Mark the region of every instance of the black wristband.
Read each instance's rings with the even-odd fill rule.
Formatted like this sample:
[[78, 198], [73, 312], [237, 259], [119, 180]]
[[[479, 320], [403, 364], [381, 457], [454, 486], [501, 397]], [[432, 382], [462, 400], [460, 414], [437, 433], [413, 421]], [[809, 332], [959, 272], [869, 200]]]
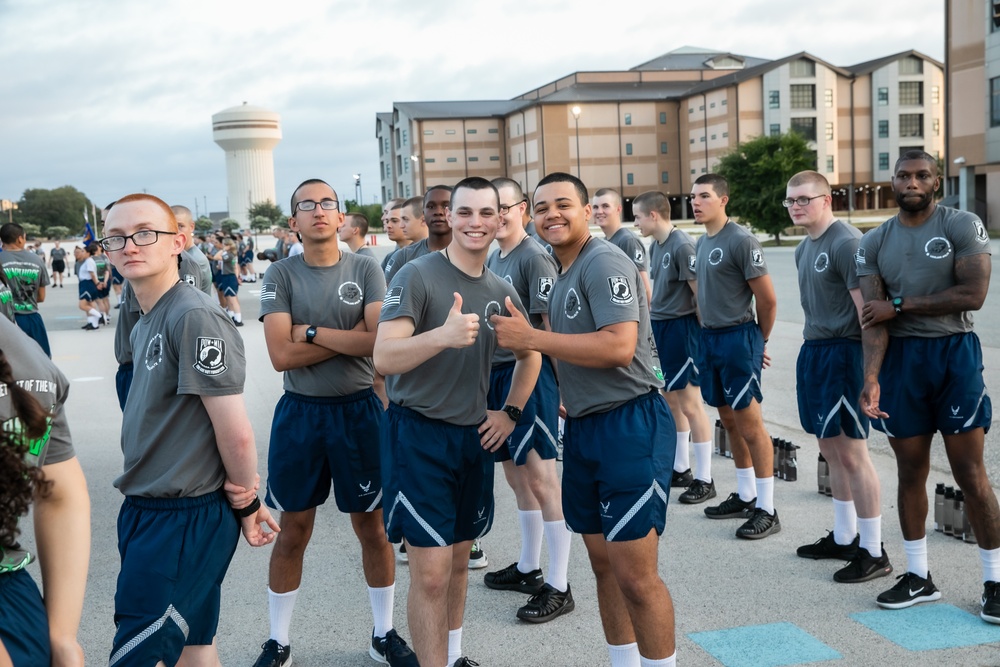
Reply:
[[247, 518], [257, 513], [261, 506], [261, 502], [258, 496], [256, 496], [251, 503], [243, 508], [239, 509], [234, 509], [234, 513], [240, 518]]

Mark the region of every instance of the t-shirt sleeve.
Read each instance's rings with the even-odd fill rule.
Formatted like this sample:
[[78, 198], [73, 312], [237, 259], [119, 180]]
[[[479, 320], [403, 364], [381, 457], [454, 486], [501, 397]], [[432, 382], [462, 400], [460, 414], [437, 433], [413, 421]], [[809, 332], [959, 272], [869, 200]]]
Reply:
[[959, 216], [952, 225], [951, 233], [957, 258], [980, 254], [990, 254], [991, 252], [989, 236], [983, 224], [979, 218], [971, 214]]
[[372, 303], [383, 301], [386, 293], [386, 287], [384, 275], [375, 261], [363, 261], [366, 288], [364, 291], [364, 299], [365, 305]]
[[676, 268], [679, 281], [691, 281], [696, 279], [695, 270], [695, 249], [693, 244], [689, 243], [684, 243], [677, 248], [676, 255], [674, 262]]
[[39, 275], [39, 283], [40, 287], [47, 287], [50, 283], [50, 279], [46, 265], [46, 264], [43, 258], [36, 256], [40, 268]]
[[241, 337], [222, 312], [198, 308], [187, 311], [179, 319], [172, 337], [177, 346], [178, 368], [178, 394], [191, 394], [205, 396], [223, 396], [243, 393], [246, 372], [244, 347]]
[[630, 233], [626, 240], [627, 249], [626, 253], [640, 271], [649, 272], [649, 261], [648, 254], [645, 247], [640, 240]]
[[527, 284], [529, 288], [529, 302], [526, 306], [531, 314], [547, 313], [549, 308], [549, 295], [556, 279], [557, 271], [550, 257], [544, 255], [536, 254], [525, 265], [527, 273]]
[[767, 266], [760, 243], [756, 238], [751, 236], [745, 239], [736, 249], [736, 259], [742, 270], [744, 278], [748, 281], [768, 274]]
[[52, 416], [51, 429], [49, 435], [49, 441], [46, 447], [44, 458], [39, 464], [44, 465], [59, 463], [73, 458], [75, 454], [68, 424], [65, 413], [65, 403], [68, 397], [69, 389], [69, 381], [59, 372], [57, 379], [58, 390], [56, 404], [52, 410]]
[[860, 239], [858, 248], [855, 254], [855, 263], [858, 276], [879, 275], [878, 260], [878, 256], [881, 237], [880, 230], [876, 229], [868, 232]]
[[832, 261], [834, 268], [842, 279], [849, 290], [855, 289], [859, 287], [859, 278], [855, 260], [856, 253], [859, 243], [859, 239], [853, 237], [849, 237], [841, 242], [834, 250]]
[[421, 312], [423, 312], [427, 297], [426, 289], [419, 271], [413, 266], [409, 264], [403, 266], [391, 281], [384, 297], [379, 321], [383, 322], [405, 317], [411, 318], [419, 325]]
[[617, 323], [631, 321], [639, 322], [639, 301], [637, 297], [637, 269], [630, 259], [617, 254], [608, 252], [600, 254], [593, 258], [585, 269], [581, 280], [597, 329]]
[[265, 273], [261, 286], [260, 297], [260, 321], [263, 321], [265, 316], [272, 313], [291, 313], [291, 297], [286, 274], [284, 268], [275, 263], [270, 266]]

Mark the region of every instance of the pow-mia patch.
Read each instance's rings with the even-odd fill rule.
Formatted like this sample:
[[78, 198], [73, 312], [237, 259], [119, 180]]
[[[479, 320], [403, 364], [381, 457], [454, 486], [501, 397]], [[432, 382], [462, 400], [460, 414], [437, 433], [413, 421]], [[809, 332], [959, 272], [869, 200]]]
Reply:
[[192, 366], [204, 375], [213, 376], [220, 375], [228, 370], [225, 359], [225, 341], [219, 338], [205, 337], [198, 337], [196, 343], [196, 363]]
[[983, 223], [979, 219], [975, 219], [973, 222], [976, 232], [976, 237], [979, 242], [984, 243], [989, 243], [989, 236], [987, 231]]
[[814, 270], [819, 273], [825, 272], [829, 266], [829, 255], [825, 252], [821, 252], [817, 257], [814, 263]]
[[611, 295], [611, 301], [616, 304], [623, 305], [632, 303], [634, 299], [634, 295], [627, 279], [623, 276], [612, 276], [608, 278]]
[[925, 255], [930, 258], [935, 259], [943, 259], [947, 257], [951, 254], [952, 248], [951, 243], [943, 237], [933, 237], [925, 245]]
[[539, 299], [547, 302], [554, 283], [554, 279], [550, 277], [540, 277], [538, 281], [536, 297]]
[[671, 253], [667, 252], [662, 256], [661, 265], [662, 269], [668, 269], [671, 263]]
[[710, 251], [709, 258], [709, 263], [714, 266], [720, 264], [724, 256], [724, 251], [720, 248], [715, 248]]
[[751, 261], [754, 266], [764, 266], [764, 260], [762, 252], [760, 249], [753, 249], [751, 252]]
[[865, 265], [866, 263], [865, 249], [860, 247], [856, 251], [854, 258], [857, 265]]
[[689, 268], [691, 271], [695, 271], [696, 267], [696, 255], [690, 255], [688, 261]]
[[352, 281], [348, 281], [341, 284], [338, 289], [338, 295], [341, 301], [349, 305], [356, 305], [362, 302], [363, 292], [358, 284]]
[[152, 370], [162, 362], [162, 345], [163, 347], [162, 334], [158, 333], [153, 336], [147, 345], [144, 359], [147, 370]]
[[641, 249], [636, 249], [634, 253], [634, 259], [636, 263], [642, 263], [644, 260], [644, 251]]
[[564, 309], [567, 319], [573, 319], [580, 313], [582, 306], [578, 295], [575, 288], [570, 288], [566, 296], [564, 304]]
[[499, 302], [494, 300], [487, 303], [484, 313], [485, 321], [489, 329], [493, 330], [494, 328], [490, 318], [495, 315], [503, 315], [503, 310]]
[[189, 274], [185, 273], [182, 278], [186, 283], [192, 286], [196, 286], [197, 284], [195, 276], [193, 274]]

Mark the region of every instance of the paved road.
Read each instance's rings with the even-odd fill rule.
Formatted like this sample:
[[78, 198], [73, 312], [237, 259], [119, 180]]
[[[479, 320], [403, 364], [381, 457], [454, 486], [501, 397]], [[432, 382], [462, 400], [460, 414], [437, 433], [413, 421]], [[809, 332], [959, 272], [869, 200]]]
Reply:
[[[895, 582], [892, 578], [856, 585], [832, 584], [833, 563], [804, 561], [793, 556], [795, 547], [821, 537], [832, 524], [831, 502], [815, 492], [816, 445], [799, 429], [794, 396], [794, 359], [801, 341], [801, 321], [790, 248], [766, 252], [779, 296], [779, 320], [770, 345], [775, 365], [764, 374], [764, 413], [770, 432], [802, 446], [799, 456], [800, 482], [777, 482], [776, 499], [784, 531], [758, 543], [734, 539], [735, 522], [705, 520], [700, 508], [671, 504], [661, 548], [661, 572], [670, 587], [676, 608], [679, 664], [743, 666], [777, 664], [874, 665], [997, 665], [1000, 630], [973, 618], [981, 588], [977, 548], [932, 532], [929, 538], [931, 568], [943, 601], [900, 612], [875, 611], [874, 596]], [[102, 664], [109, 653], [117, 563], [115, 521], [121, 498], [111, 483], [122, 467], [119, 441], [120, 415], [114, 393], [113, 331], [106, 328], [96, 332], [81, 332], [82, 315], [76, 308], [76, 280], [64, 289], [51, 289], [42, 310], [50, 330], [55, 360], [73, 382], [67, 413], [92, 496], [94, 546], [81, 636], [90, 664]], [[465, 653], [485, 666], [543, 665], [572, 666], [607, 664], [593, 584], [581, 540], [576, 539], [571, 557], [570, 578], [577, 604], [576, 612], [541, 627], [518, 623], [512, 614], [523, 601], [519, 594], [488, 591], [482, 583], [482, 571], [471, 575], [465, 630]], [[366, 652], [371, 626], [357, 547], [348, 521], [331, 506], [320, 510], [293, 626], [292, 643], [296, 665], [373, 665]], [[223, 665], [251, 665], [267, 635], [266, 576], [268, 549], [253, 550], [244, 544], [238, 550], [225, 586], [219, 641]], [[270, 417], [281, 390], [281, 377], [270, 367], [257, 314], [255, 284], [240, 290], [247, 324], [242, 330], [249, 362], [246, 397], [262, 462], [266, 460]], [[502, 567], [517, 559], [518, 535], [513, 495], [498, 474], [497, 523], [483, 544], [493, 566]], [[884, 534], [887, 550], [902, 573], [901, 537], [895, 514], [895, 465], [883, 436], [875, 434], [870, 444], [883, 487]], [[990, 386], [997, 387], [1000, 379], [1000, 324], [996, 302], [1000, 293], [995, 270], [992, 295], [978, 318]], [[715, 457], [714, 471], [721, 497], [736, 488], [732, 462]], [[409, 575], [404, 565], [398, 571], [396, 621], [406, 638], [405, 593]], [[894, 631], [897, 641], [949, 642], [958, 648], [911, 650], [885, 638]], [[938, 442], [930, 482], [951, 480]], [[997, 429], [987, 438], [991, 479], [998, 480]], [[863, 623], [890, 625], [874, 631]], [[25, 542], [33, 542], [28, 521]]]

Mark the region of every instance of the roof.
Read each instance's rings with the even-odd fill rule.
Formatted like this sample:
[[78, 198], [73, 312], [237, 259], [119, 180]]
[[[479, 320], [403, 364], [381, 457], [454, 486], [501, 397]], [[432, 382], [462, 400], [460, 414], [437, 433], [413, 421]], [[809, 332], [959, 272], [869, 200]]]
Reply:
[[630, 71], [669, 70], [707, 70], [734, 69], [730, 67], [713, 65], [713, 61], [724, 58], [733, 59], [742, 63], [739, 70], [770, 62], [765, 59], [697, 47], [686, 46], [674, 50], [631, 68]]
[[775, 61], [768, 61], [762, 64], [715, 78], [699, 84], [687, 91], [689, 95], [698, 94], [712, 90], [722, 88], [755, 78], [793, 61], [805, 58], [811, 60], [847, 77], [851, 77], [851, 72], [841, 67], [836, 66], [806, 52], [800, 52]]
[[539, 98], [525, 101], [532, 103], [588, 102], [602, 102], [675, 99], [686, 95], [692, 87], [701, 82], [691, 81], [681, 81], [677, 82], [635, 82], [572, 84]]
[[855, 76], [868, 74], [889, 64], [906, 57], [916, 57], [934, 64], [943, 70], [944, 64], [915, 50], [909, 50], [880, 58], [856, 64], [845, 68]]
[[394, 102], [394, 108], [412, 119], [482, 118], [502, 117], [529, 105], [525, 100], [494, 100], [478, 101], [460, 100], [462, 101], [408, 102]]

